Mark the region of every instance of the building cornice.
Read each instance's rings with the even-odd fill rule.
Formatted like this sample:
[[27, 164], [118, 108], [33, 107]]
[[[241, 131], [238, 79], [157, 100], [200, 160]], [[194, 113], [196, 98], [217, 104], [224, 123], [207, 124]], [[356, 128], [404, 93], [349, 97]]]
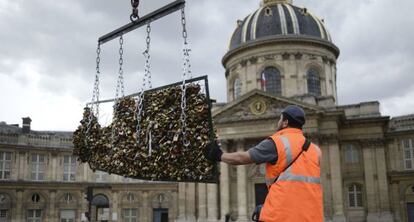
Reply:
[[271, 36], [262, 38], [244, 43], [237, 47], [227, 52], [222, 59], [222, 63], [224, 67], [230, 58], [235, 54], [248, 50], [255, 47], [268, 45], [296, 43], [314, 45], [321, 46], [330, 50], [338, 59], [340, 52], [338, 47], [332, 43], [328, 41], [313, 37], [300, 36], [294, 35], [287, 35], [285, 36]]
[[389, 180], [392, 184], [393, 183], [403, 180], [408, 180], [412, 181], [412, 180], [414, 176], [414, 170], [408, 170], [406, 171], [390, 171], [387, 173], [389, 178]]

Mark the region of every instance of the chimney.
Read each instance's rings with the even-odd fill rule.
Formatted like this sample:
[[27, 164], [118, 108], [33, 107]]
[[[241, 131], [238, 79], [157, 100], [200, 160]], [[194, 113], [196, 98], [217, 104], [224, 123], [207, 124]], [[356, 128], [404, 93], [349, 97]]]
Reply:
[[30, 133], [31, 129], [31, 123], [32, 119], [31, 121], [30, 117], [24, 117], [26, 118], [22, 118], [23, 122], [22, 127], [23, 133]]

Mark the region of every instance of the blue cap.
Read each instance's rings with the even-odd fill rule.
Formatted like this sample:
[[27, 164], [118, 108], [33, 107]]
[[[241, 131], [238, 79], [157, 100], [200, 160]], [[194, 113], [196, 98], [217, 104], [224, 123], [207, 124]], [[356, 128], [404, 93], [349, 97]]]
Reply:
[[305, 123], [305, 113], [303, 109], [298, 106], [294, 105], [288, 105], [282, 112], [282, 114], [284, 114], [288, 116], [287, 118], [292, 121], [293, 119], [294, 123], [295, 123], [301, 126], [303, 126]]

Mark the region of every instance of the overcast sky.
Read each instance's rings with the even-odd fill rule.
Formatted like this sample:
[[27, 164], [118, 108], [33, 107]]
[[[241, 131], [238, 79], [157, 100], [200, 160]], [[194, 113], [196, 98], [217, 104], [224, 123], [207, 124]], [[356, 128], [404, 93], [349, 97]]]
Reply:
[[[95, 50], [98, 37], [128, 22], [131, 8], [129, 0], [73, 0], [67, 1], [45, 0], [0, 0], [0, 121], [21, 124], [21, 117], [31, 116], [33, 130], [74, 130], [80, 120], [84, 104], [91, 98], [93, 81], [95, 72]], [[338, 62], [338, 95], [340, 104], [349, 104], [376, 100], [380, 101], [382, 114], [394, 116], [414, 113], [414, 27], [414, 0], [392, 0], [293, 0], [296, 6], [305, 6], [315, 14], [324, 19], [336, 45], [342, 50]], [[194, 76], [209, 75], [212, 97], [223, 103], [226, 99], [224, 70], [221, 64], [221, 58], [226, 53], [230, 37], [236, 25], [237, 19], [242, 19], [258, 7], [261, 0], [187, 0], [187, 12], [189, 37], [192, 48], [191, 57]], [[156, 22], [152, 25], [152, 69], [154, 86], [160, 86], [167, 83], [179, 81], [181, 77], [181, 50], [182, 44], [179, 12]], [[126, 94], [138, 91], [142, 80], [144, 63], [142, 53], [144, 49], [145, 35], [144, 30], [138, 30], [125, 36], [125, 80]], [[118, 49], [118, 41], [113, 41], [102, 46], [101, 98], [109, 98], [115, 95]], [[173, 0], [141, 0], [140, 15], [145, 14], [172, 1]]]

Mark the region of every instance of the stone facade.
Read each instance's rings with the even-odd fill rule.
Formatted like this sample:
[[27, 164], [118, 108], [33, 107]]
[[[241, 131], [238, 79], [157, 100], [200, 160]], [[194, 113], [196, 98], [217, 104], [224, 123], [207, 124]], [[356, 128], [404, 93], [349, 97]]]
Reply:
[[[93, 198], [91, 208], [91, 217], [103, 221], [153, 221], [153, 218], [160, 218], [162, 213], [168, 216], [169, 221], [173, 221], [178, 215], [178, 185], [174, 183], [153, 183], [125, 178], [115, 175], [111, 175], [101, 172], [93, 172], [87, 165], [76, 162], [72, 154], [72, 133], [52, 132], [41, 132], [31, 131], [27, 133], [22, 133], [22, 129], [0, 122], [0, 169], [1, 173], [0, 184], [0, 221], [11, 221], [15, 222], [26, 221], [87, 221], [85, 213], [89, 211], [89, 205], [86, 199], [87, 187], [91, 188], [91, 194]], [[104, 203], [97, 197], [103, 197]], [[126, 220], [129, 218], [135, 218], [135, 220]]]

